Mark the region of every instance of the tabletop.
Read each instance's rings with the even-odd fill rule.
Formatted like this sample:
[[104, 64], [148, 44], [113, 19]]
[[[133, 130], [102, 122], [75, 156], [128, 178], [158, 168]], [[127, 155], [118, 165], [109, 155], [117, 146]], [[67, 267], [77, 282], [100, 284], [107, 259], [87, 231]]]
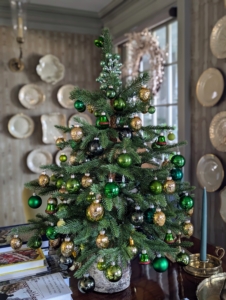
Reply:
[[[82, 294], [77, 287], [77, 281], [75, 278], [71, 278], [70, 285], [73, 292], [72, 296], [74, 300], [115, 300], [169, 300], [192, 300], [196, 299], [196, 289], [198, 285], [203, 279], [195, 277], [186, 273], [183, 268], [176, 263], [170, 263], [168, 270], [163, 273], [158, 273], [153, 269], [151, 265], [139, 265], [137, 257], [131, 262], [132, 270], [131, 284], [127, 289], [121, 292], [113, 294], [103, 294], [94, 292], [87, 294]], [[200, 241], [192, 236], [191, 241], [195, 244], [188, 250], [192, 253], [199, 253], [200, 245]], [[215, 247], [208, 244], [207, 252], [214, 255]], [[224, 272], [226, 270], [226, 259], [223, 258], [222, 264]]]

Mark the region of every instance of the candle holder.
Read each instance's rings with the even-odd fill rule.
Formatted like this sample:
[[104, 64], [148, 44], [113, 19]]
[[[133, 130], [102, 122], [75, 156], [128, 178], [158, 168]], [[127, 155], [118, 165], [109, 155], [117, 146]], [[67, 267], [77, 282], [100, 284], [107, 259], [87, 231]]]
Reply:
[[[224, 249], [220, 247], [216, 247], [216, 248], [215, 252], [217, 256], [212, 256], [214, 255], [207, 254], [207, 260], [205, 261], [201, 261], [200, 258], [200, 254], [198, 253], [194, 254], [190, 254], [190, 260], [189, 265], [185, 266], [184, 269], [186, 272], [192, 275], [197, 277], [201, 277], [205, 278], [222, 272], [223, 271], [222, 266], [222, 262], [221, 260], [225, 254], [225, 250]], [[221, 254], [218, 253], [221, 252]]]

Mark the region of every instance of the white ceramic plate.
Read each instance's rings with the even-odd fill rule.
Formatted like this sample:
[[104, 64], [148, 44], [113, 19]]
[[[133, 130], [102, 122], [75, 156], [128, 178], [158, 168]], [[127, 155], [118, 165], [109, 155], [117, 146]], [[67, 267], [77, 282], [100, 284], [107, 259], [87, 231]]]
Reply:
[[62, 131], [56, 128], [55, 125], [64, 126], [66, 126], [66, 117], [64, 114], [56, 113], [51, 113], [49, 114], [45, 114], [41, 116], [42, 130], [42, 137], [43, 143], [48, 144], [55, 144], [55, 140], [60, 136], [62, 136], [66, 139], [66, 135], [62, 133]]
[[73, 102], [70, 98], [70, 92], [73, 91], [74, 87], [73, 85], [68, 84], [63, 86], [58, 90], [57, 97], [58, 101], [62, 107], [69, 109], [72, 109], [74, 106], [74, 100]]
[[214, 116], [214, 117], [211, 122], [210, 126], [209, 131], [210, 140], [213, 145], [217, 150], [222, 152], [226, 152], [226, 111], [223, 111]]
[[27, 84], [20, 89], [18, 97], [21, 104], [25, 107], [29, 109], [34, 109], [45, 101], [45, 96], [41, 89], [37, 85], [33, 84]]
[[92, 119], [90, 118], [91, 117], [83, 113], [78, 113], [73, 115], [69, 118], [68, 122], [68, 126], [70, 127], [74, 125], [81, 125], [73, 119], [75, 118], [73, 117], [78, 117], [83, 121], [85, 121], [91, 125], [92, 123]]
[[47, 165], [52, 163], [53, 159], [52, 155], [49, 151], [41, 149], [36, 149], [32, 151], [31, 151], [27, 157], [27, 165], [30, 170], [35, 173], [40, 173], [44, 170], [39, 168], [42, 165]]
[[223, 167], [220, 161], [215, 155], [211, 154], [207, 154], [203, 156], [202, 156], [199, 161], [197, 165], [197, 177], [199, 182], [202, 187], [206, 187], [207, 192], [213, 192], [219, 189], [222, 183], [224, 176], [224, 172]]
[[16, 114], [9, 120], [8, 125], [8, 129], [11, 135], [15, 137], [16, 138], [21, 139], [29, 137], [33, 132], [34, 130], [34, 121], [28, 116], [24, 114]]
[[221, 190], [220, 195], [221, 201], [220, 214], [224, 222], [226, 222], [226, 187], [225, 187]]
[[204, 106], [209, 107], [214, 105], [218, 102], [222, 95], [224, 90], [224, 81], [223, 77], [221, 73], [218, 69], [213, 68], [209, 68], [203, 72], [198, 81], [196, 87], [196, 94], [199, 102]]
[[36, 68], [37, 73], [41, 78], [44, 82], [55, 84], [64, 78], [65, 69], [64, 65], [60, 63], [59, 59], [56, 56], [50, 54], [43, 56], [39, 61], [39, 63]]
[[67, 161], [69, 161], [70, 155], [72, 151], [72, 149], [70, 148], [65, 148], [65, 149], [58, 151], [55, 158], [55, 161], [58, 166], [60, 166], [61, 163], [59, 158], [61, 154], [63, 154], [67, 155]]
[[226, 29], [226, 16], [225, 16], [219, 20], [218, 21], [215, 25], [211, 33], [210, 40], [210, 47], [213, 54], [213, 55], [219, 59], [221, 59], [226, 58], [226, 33], [225, 35]]

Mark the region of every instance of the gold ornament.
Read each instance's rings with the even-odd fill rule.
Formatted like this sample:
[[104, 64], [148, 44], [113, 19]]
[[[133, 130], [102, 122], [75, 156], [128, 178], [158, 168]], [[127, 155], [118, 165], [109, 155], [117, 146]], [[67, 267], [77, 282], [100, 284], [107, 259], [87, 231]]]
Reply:
[[[68, 194], [68, 192], [65, 187], [66, 186], [62, 186], [60, 190], [59, 188], [59, 193], [64, 194]], [[60, 196], [59, 197], [59, 198], [62, 202], [64, 199], [64, 197]]]
[[42, 172], [42, 173], [39, 177], [38, 181], [40, 186], [43, 187], [47, 186], [49, 184], [50, 180], [49, 176], [44, 172]]
[[160, 208], [157, 208], [155, 214], [154, 212], [153, 220], [154, 224], [158, 225], [159, 226], [163, 226], [165, 224], [166, 218], [165, 214], [162, 212]]
[[95, 112], [94, 111], [94, 106], [93, 106], [89, 104], [87, 106], [87, 110], [91, 113]]
[[135, 130], [140, 130], [142, 126], [142, 122], [140, 118], [137, 116], [136, 116], [132, 118], [130, 122], [130, 126]]
[[161, 167], [163, 167], [167, 166], [170, 162], [169, 160], [165, 158], [163, 162], [162, 163]]
[[75, 259], [77, 257], [80, 249], [76, 246], [74, 246], [72, 253], [72, 255]]
[[146, 102], [150, 99], [151, 93], [151, 91], [145, 86], [144, 86], [140, 89], [139, 94], [139, 96], [141, 101]]
[[174, 181], [173, 182], [172, 177], [167, 177], [167, 179], [164, 184], [163, 187], [164, 191], [168, 194], [172, 194], [174, 193], [176, 189], [176, 185]]
[[95, 200], [91, 205], [87, 207], [86, 212], [86, 216], [88, 220], [94, 222], [94, 221], [98, 221], [102, 219], [104, 214], [104, 210], [103, 206], [98, 202], [100, 202], [99, 200]]
[[76, 271], [81, 268], [82, 265], [81, 262], [78, 262], [74, 261], [72, 265], [69, 269], [71, 271]]
[[104, 230], [100, 231], [100, 232], [96, 239], [96, 244], [98, 248], [102, 249], [107, 248], [109, 244], [109, 240], [107, 236], [105, 235], [105, 231]]
[[58, 149], [60, 150], [63, 148], [59, 147], [59, 143], [60, 144], [65, 142], [65, 139], [62, 137], [58, 137], [60, 138], [57, 138], [55, 143]]
[[187, 236], [191, 236], [193, 235], [194, 227], [190, 221], [191, 220], [187, 220], [187, 222], [186, 220], [183, 226], [184, 231]]
[[80, 127], [77, 125], [75, 125], [71, 130], [71, 136], [73, 140], [77, 142], [81, 140], [83, 136], [83, 132], [81, 128], [82, 127]]
[[145, 114], [148, 112], [149, 105], [145, 105], [142, 110], [142, 113]]
[[17, 250], [21, 248], [22, 246], [22, 241], [16, 233], [14, 236], [13, 234], [13, 237], [10, 242], [10, 247], [11, 245], [12, 249]]
[[194, 207], [192, 208], [191, 209], [187, 211], [187, 215], [191, 216], [194, 212]]
[[67, 237], [63, 240], [65, 241], [61, 244], [61, 254], [65, 257], [69, 257], [71, 256], [74, 249], [74, 244], [69, 237]]
[[50, 240], [49, 241], [49, 246], [53, 248], [58, 247], [60, 243], [60, 238], [56, 238], [58, 239]]
[[89, 173], [87, 173], [82, 177], [81, 181], [81, 185], [85, 188], [91, 186], [93, 182], [92, 178], [91, 178]]
[[134, 239], [133, 241], [132, 237], [130, 237], [129, 242], [129, 246], [127, 248], [128, 253], [129, 251], [130, 256], [135, 256], [138, 252], [138, 250], [134, 243]]
[[69, 159], [69, 163], [72, 165], [76, 163], [76, 155], [75, 154], [71, 154]]
[[60, 227], [65, 225], [66, 224], [64, 220], [62, 219], [60, 219], [57, 223], [57, 227]]

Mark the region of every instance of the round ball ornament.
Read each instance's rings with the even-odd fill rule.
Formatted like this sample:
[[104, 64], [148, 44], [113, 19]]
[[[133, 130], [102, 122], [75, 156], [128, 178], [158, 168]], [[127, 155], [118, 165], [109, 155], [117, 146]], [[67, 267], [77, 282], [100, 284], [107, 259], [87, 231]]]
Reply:
[[118, 165], [123, 168], [127, 168], [131, 166], [132, 162], [132, 159], [130, 155], [126, 153], [126, 150], [123, 150], [123, 153], [118, 156], [117, 161]]
[[150, 223], [148, 224], [153, 224], [153, 218], [156, 211], [156, 209], [152, 203], [149, 208], [144, 212], [144, 218], [145, 222]]
[[144, 215], [142, 211], [140, 210], [140, 206], [136, 206], [135, 209], [135, 210], [131, 215], [131, 223], [136, 226], [140, 226], [143, 223], [144, 219]]
[[126, 106], [126, 103], [124, 99], [120, 98], [116, 99], [115, 99], [113, 103], [113, 107], [115, 111], [123, 111]]
[[109, 127], [109, 121], [105, 113], [106, 112], [102, 112], [100, 116], [97, 117], [96, 122], [96, 127], [100, 129], [105, 129]]
[[13, 237], [10, 241], [10, 245], [13, 250], [19, 250], [22, 246], [22, 241], [16, 233], [14, 236], [13, 234]]
[[62, 145], [65, 141], [66, 140], [62, 137], [58, 137], [60, 138], [57, 138], [55, 143], [58, 149], [60, 150], [64, 148]]
[[94, 106], [93, 106], [89, 104], [87, 105], [87, 109], [91, 114], [94, 113]]
[[71, 175], [71, 177], [66, 183], [66, 190], [70, 193], [75, 193], [79, 191], [80, 187], [80, 183], [76, 178], [75, 180], [75, 175]]
[[57, 227], [60, 227], [65, 225], [66, 224], [64, 220], [63, 219], [59, 219], [59, 221], [57, 223]]
[[91, 178], [89, 173], [84, 173], [86, 174], [82, 177], [81, 182], [82, 187], [86, 188], [92, 185], [93, 181], [92, 178]]
[[84, 112], [86, 109], [86, 105], [80, 100], [76, 100], [74, 104], [74, 108], [77, 109], [78, 112]]
[[168, 194], [173, 194], [175, 192], [176, 188], [175, 180], [174, 182], [172, 179], [172, 177], [167, 177], [167, 179], [164, 183], [163, 188], [164, 192]]
[[104, 214], [104, 209], [102, 205], [101, 205], [99, 200], [95, 200], [91, 205], [87, 207], [86, 212], [86, 216], [89, 221], [93, 222], [98, 221], [102, 219]]
[[190, 220], [188, 220], [184, 222], [183, 227], [184, 233], [188, 236], [192, 236], [194, 231], [194, 227], [192, 223], [191, 224]]
[[71, 133], [71, 137], [74, 141], [78, 142], [82, 140], [81, 139], [83, 138], [83, 132], [80, 126], [79, 128], [79, 125], [74, 125], [74, 126], [71, 130], [70, 135]]
[[100, 258], [97, 263], [97, 269], [101, 271], [104, 271], [107, 267], [105, 260], [102, 258]]
[[56, 231], [54, 226], [52, 225], [51, 225], [47, 227], [46, 232], [46, 237], [51, 240], [54, 240], [58, 238], [59, 236], [59, 235]]
[[67, 155], [66, 155], [63, 153], [62, 153], [59, 158], [60, 162], [66, 162], [67, 160]]
[[183, 177], [183, 173], [181, 169], [179, 168], [175, 168], [171, 170], [170, 173], [171, 176], [174, 181], [181, 181]]
[[62, 271], [65, 271], [69, 269], [73, 264], [74, 260], [72, 256], [68, 257], [66, 257], [62, 255], [60, 255], [58, 263]]
[[146, 102], [151, 98], [151, 93], [150, 88], [149, 90], [146, 86], [142, 86], [139, 92], [139, 97], [141, 101]]
[[93, 278], [89, 274], [85, 274], [82, 279], [81, 278], [78, 282], [78, 288], [81, 293], [88, 293], [94, 291], [95, 287], [95, 282]]
[[130, 122], [130, 124], [131, 128], [135, 130], [136, 131], [140, 130], [142, 126], [142, 122], [140, 118], [137, 116], [136, 116], [132, 118]]
[[42, 172], [42, 173], [39, 177], [38, 182], [41, 187], [45, 187], [49, 184], [50, 180], [49, 176], [44, 172]]
[[136, 246], [135, 245], [134, 241], [130, 236], [129, 242], [129, 246], [127, 247], [127, 251], [130, 257], [132, 258], [136, 256], [138, 252], [138, 250]]
[[186, 251], [183, 248], [180, 253], [178, 253], [176, 257], [176, 261], [179, 265], [183, 266], [187, 266], [189, 264], [190, 260], [190, 258], [188, 254], [184, 252]]
[[162, 257], [159, 253], [154, 260], [153, 259], [152, 265], [155, 270], [156, 271], [162, 273], [160, 272], [164, 272], [168, 269], [169, 265], [168, 260], [164, 257]]
[[94, 41], [95, 46], [99, 48], [103, 48], [104, 44], [104, 38], [102, 35], [100, 36], [96, 39]]
[[28, 206], [34, 209], [35, 209], [39, 208], [42, 204], [42, 200], [41, 197], [40, 197], [34, 193], [33, 194], [30, 198], [29, 196], [28, 202]]
[[149, 106], [148, 111], [150, 114], [154, 114], [156, 110], [154, 106]]
[[141, 264], [145, 265], [150, 264], [150, 260], [146, 250], [142, 250], [142, 252], [139, 259], [139, 264]]
[[113, 182], [113, 179], [109, 179], [109, 182], [105, 185], [104, 190], [104, 195], [108, 198], [113, 198], [118, 196], [119, 195], [119, 191], [120, 191], [119, 187], [117, 183]]
[[104, 150], [99, 141], [99, 138], [94, 138], [94, 140], [90, 142], [89, 141], [87, 154], [91, 156], [98, 156], [102, 154]]
[[157, 180], [157, 177], [155, 177], [153, 181], [152, 180], [149, 187], [151, 194], [156, 195], [157, 195], [162, 193], [163, 187], [161, 182]]
[[106, 278], [111, 282], [117, 282], [121, 279], [122, 275], [122, 271], [121, 267], [117, 265], [113, 262], [104, 272]]
[[33, 241], [31, 246], [30, 244], [30, 248], [35, 249], [39, 249], [42, 245], [42, 240], [40, 236], [36, 236], [34, 241]]
[[59, 177], [56, 181], [56, 187], [59, 189], [63, 186], [65, 185], [65, 181], [63, 177], [63, 175]]
[[194, 204], [194, 201], [191, 196], [188, 195], [188, 193], [184, 193], [186, 194], [184, 195], [180, 198], [179, 204], [181, 208], [186, 210], [187, 211], [188, 211], [193, 208]]
[[100, 232], [96, 239], [96, 244], [98, 248], [103, 249], [107, 248], [109, 245], [109, 239], [107, 235], [105, 235], [105, 231], [104, 230], [100, 231]]
[[128, 125], [124, 125], [122, 129], [120, 130], [118, 134], [120, 141], [121, 141], [126, 138], [131, 139], [132, 137], [132, 132], [129, 128]]
[[173, 132], [169, 132], [167, 136], [167, 138], [169, 141], [173, 141], [175, 138], [175, 134]]
[[116, 93], [113, 87], [114, 86], [109, 86], [106, 92], [106, 96], [110, 99], [114, 99], [116, 95]]
[[181, 168], [185, 165], [186, 161], [184, 157], [178, 153], [179, 154], [174, 155], [171, 159], [172, 165], [173, 163], [176, 168]]
[[158, 225], [159, 226], [163, 226], [165, 224], [166, 218], [165, 214], [162, 212], [160, 208], [157, 208], [155, 213], [153, 217], [153, 220], [154, 224]]
[[171, 230], [167, 230], [167, 233], [166, 233], [164, 241], [168, 244], [170, 244], [174, 243], [176, 239], [173, 235]]
[[69, 257], [71, 256], [74, 249], [74, 244], [69, 237], [66, 237], [62, 243], [61, 246], [61, 254], [65, 257]]
[[88, 202], [92, 202], [96, 200], [96, 196], [95, 193], [91, 192], [90, 192], [87, 197], [86, 199]]
[[50, 177], [50, 181], [54, 183], [56, 183], [57, 178], [55, 174], [52, 174]]

